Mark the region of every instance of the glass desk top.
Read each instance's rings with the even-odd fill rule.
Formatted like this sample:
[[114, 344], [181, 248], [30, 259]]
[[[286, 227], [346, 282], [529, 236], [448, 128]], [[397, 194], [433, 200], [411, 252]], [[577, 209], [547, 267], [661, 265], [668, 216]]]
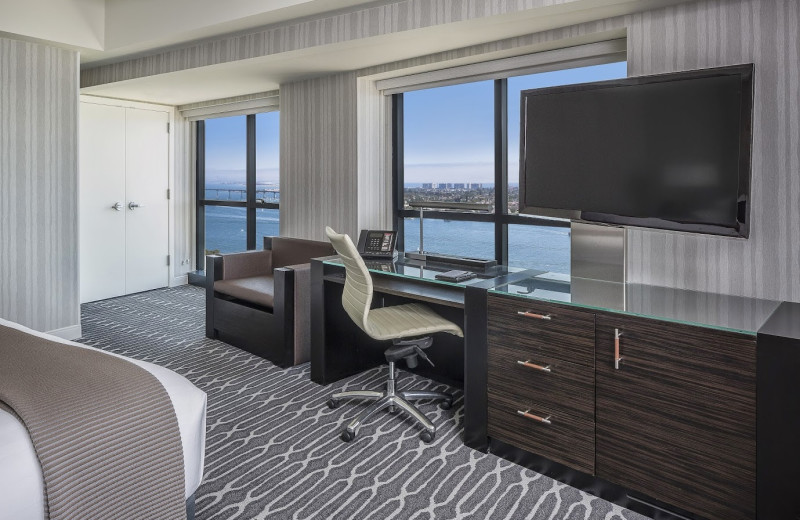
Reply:
[[543, 273], [496, 286], [488, 292], [502, 294], [528, 299], [576, 306], [584, 308], [632, 315], [755, 335], [781, 302], [776, 301], [717, 294], [637, 284], [626, 284], [567, 277]]
[[[503, 281], [505, 276], [516, 273], [526, 272], [532, 275], [539, 275], [542, 271], [533, 271], [501, 265], [494, 266], [482, 271], [466, 267], [428, 262], [407, 258], [402, 253], [394, 260], [369, 260], [365, 259], [365, 263], [371, 272], [394, 276], [405, 279], [417, 279], [454, 287], [463, 287], [471, 285], [479, 285], [484, 288], [490, 288]], [[435, 275], [452, 270], [475, 272], [476, 277], [465, 281], [454, 282], [435, 279]], [[330, 257], [323, 260], [326, 264], [339, 266], [343, 265], [338, 257]]]

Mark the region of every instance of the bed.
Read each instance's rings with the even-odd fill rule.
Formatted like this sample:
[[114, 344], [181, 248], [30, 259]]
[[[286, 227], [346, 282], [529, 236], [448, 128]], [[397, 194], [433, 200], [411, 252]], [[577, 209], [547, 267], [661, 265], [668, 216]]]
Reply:
[[[25, 426], [13, 415], [0, 408], [0, 520], [42, 520], [45, 516], [43, 477], [39, 462]], [[186, 511], [193, 512], [193, 495], [202, 480], [204, 464], [206, 413], [206, 394], [197, 388], [185, 378], [163, 367], [110, 353], [105, 354], [126, 359], [151, 373], [163, 386], [169, 396], [176, 413], [183, 451], [185, 488], [185, 497], [191, 506]], [[92, 348], [32, 330], [17, 324], [0, 319], [0, 324], [49, 340], [84, 348]]]

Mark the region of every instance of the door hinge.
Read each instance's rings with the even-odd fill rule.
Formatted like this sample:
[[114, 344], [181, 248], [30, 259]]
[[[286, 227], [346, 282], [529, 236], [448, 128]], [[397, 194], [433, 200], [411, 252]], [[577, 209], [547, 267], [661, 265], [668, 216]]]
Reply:
[[167, 122], [167, 133], [170, 133], [170, 122]]
[[170, 266], [171, 256], [172, 255], [167, 255], [167, 266]]
[[171, 198], [171, 190], [169, 189], [165, 190], [167, 191], [166, 197], [169, 201]]

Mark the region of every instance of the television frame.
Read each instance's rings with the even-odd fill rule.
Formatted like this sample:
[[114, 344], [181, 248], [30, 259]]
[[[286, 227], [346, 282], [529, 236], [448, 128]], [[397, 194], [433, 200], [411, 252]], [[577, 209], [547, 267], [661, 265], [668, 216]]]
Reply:
[[[521, 92], [520, 107], [520, 136], [519, 213], [568, 219], [591, 223], [697, 233], [743, 238], [749, 238], [751, 209], [752, 145], [753, 129], [754, 68], [753, 63], [738, 65], [626, 78], [596, 82], [525, 90]], [[740, 118], [739, 171], [737, 203], [745, 202], [745, 213], [737, 218], [737, 225], [733, 227], [710, 224], [685, 223], [657, 218], [634, 217], [564, 208], [551, 208], [525, 205], [527, 189], [526, 174], [526, 101], [530, 96], [555, 94], [607, 88], [613, 88], [733, 75], [740, 77], [743, 91]]]

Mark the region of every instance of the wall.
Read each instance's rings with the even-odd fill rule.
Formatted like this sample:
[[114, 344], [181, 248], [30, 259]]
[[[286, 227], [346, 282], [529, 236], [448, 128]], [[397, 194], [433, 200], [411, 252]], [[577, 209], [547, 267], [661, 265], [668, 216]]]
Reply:
[[356, 79], [355, 73], [346, 73], [281, 85], [280, 128], [280, 179], [281, 193], [280, 216], [280, 235], [320, 240], [326, 239], [324, 229], [327, 224], [338, 231], [354, 235], [358, 230], [358, 185]]
[[627, 18], [629, 75], [638, 75], [753, 62], [755, 66], [754, 133], [752, 164], [751, 234], [748, 240], [637, 230], [628, 230], [628, 281], [730, 294], [796, 301], [800, 301], [800, 37], [800, 2], [793, 0], [710, 0], [633, 15]]
[[79, 311], [77, 186], [78, 74], [78, 53], [44, 45], [0, 38], [0, 317], [43, 331], [57, 331], [66, 338], [80, 336]]

